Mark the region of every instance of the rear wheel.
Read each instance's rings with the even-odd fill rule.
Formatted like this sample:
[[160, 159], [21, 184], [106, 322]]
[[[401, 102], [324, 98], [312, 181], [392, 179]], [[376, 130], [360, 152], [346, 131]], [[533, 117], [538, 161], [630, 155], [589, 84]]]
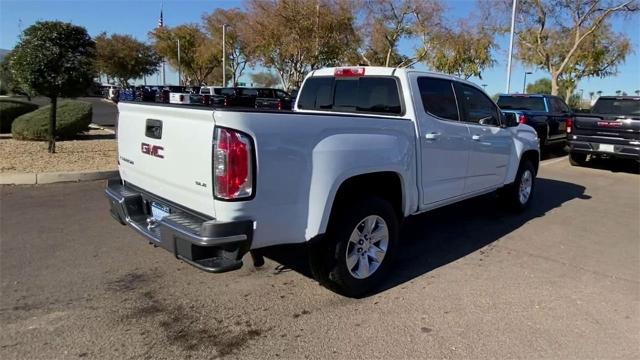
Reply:
[[586, 164], [587, 160], [587, 154], [577, 153], [570, 153], [569, 156], [569, 160], [571, 165], [574, 166], [583, 166]]
[[378, 285], [383, 280], [393, 258], [397, 245], [398, 220], [394, 210], [389, 202], [377, 197], [372, 197], [359, 200], [348, 201], [350, 204], [334, 215], [325, 240], [312, 246], [310, 250], [310, 264], [313, 275], [321, 284], [346, 296], [357, 297], [364, 295]]

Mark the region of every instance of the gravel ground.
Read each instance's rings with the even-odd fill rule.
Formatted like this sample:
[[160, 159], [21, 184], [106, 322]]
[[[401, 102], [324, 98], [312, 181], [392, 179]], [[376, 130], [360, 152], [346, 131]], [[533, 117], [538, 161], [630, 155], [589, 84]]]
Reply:
[[116, 141], [107, 132], [93, 130], [76, 140], [56, 142], [56, 154], [47, 153], [47, 142], [18, 141], [11, 139], [0, 139], [0, 174], [11, 173], [31, 173], [54, 172], [89, 170], [115, 170], [117, 166], [117, 148]]

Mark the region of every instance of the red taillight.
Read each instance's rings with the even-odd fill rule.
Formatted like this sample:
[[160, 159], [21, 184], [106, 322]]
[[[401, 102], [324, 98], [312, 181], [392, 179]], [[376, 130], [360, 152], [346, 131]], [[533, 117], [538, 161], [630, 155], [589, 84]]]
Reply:
[[527, 124], [528, 119], [527, 119], [526, 115], [522, 114], [520, 116], [519, 114], [518, 122], [521, 124]]
[[234, 130], [223, 128], [216, 128], [214, 136], [213, 162], [214, 192], [215, 197], [226, 200], [231, 200], [245, 198], [251, 196], [253, 192], [252, 149], [251, 141], [249, 136]]
[[182, 102], [184, 101], [184, 95], [179, 95], [179, 101]]
[[574, 123], [573, 118], [567, 118], [566, 121], [566, 131], [567, 133], [571, 133], [572, 132], [573, 124]]
[[334, 76], [337, 77], [357, 77], [364, 76], [365, 74], [365, 68], [336, 68], [334, 71]]
[[225, 107], [229, 106], [228, 105], [228, 99], [225, 95], [223, 103], [224, 108]]
[[277, 103], [277, 110], [282, 110], [283, 106], [282, 102], [280, 99]]

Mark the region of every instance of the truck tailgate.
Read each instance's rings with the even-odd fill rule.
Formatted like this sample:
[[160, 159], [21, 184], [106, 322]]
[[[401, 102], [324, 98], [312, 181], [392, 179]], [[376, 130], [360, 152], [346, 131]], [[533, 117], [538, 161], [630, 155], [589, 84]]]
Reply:
[[580, 136], [586, 136], [608, 138], [624, 140], [640, 140], [640, 117], [633, 116], [624, 116], [597, 114], [590, 115], [586, 114], [577, 114], [574, 121], [574, 126], [573, 135]]
[[122, 179], [159, 197], [168, 200], [189, 209], [215, 218], [212, 175], [212, 150], [214, 127], [213, 111], [209, 109], [196, 109], [185, 107], [177, 107], [146, 105], [121, 102], [118, 106], [119, 111], [118, 134], [119, 169]]

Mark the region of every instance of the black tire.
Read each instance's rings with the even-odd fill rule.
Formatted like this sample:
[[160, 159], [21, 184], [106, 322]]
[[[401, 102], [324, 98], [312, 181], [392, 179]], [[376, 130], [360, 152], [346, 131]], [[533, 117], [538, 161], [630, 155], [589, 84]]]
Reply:
[[578, 153], [574, 153], [570, 152], [569, 155], [569, 160], [571, 165], [574, 166], [585, 166], [587, 161], [587, 154]]
[[[349, 297], [360, 297], [365, 295], [381, 283], [392, 264], [397, 247], [399, 222], [395, 211], [389, 202], [378, 197], [371, 197], [358, 200], [349, 200], [342, 203], [352, 205], [342, 206], [332, 215], [327, 234], [325, 239], [314, 244], [309, 249], [309, 257], [312, 274], [320, 284], [332, 290]], [[347, 260], [347, 251], [350, 245], [349, 239], [353, 231], [366, 218], [373, 215], [380, 217], [384, 222], [388, 231], [388, 241], [386, 253], [376, 269], [368, 277], [359, 279], [348, 269]]]
[[[509, 208], [516, 212], [522, 212], [528, 207], [531, 202], [534, 195], [535, 185], [535, 179], [536, 173], [533, 164], [528, 160], [523, 160], [520, 165], [516, 175], [515, 181], [511, 184], [503, 188], [499, 193], [500, 196]], [[529, 195], [523, 203], [520, 193], [520, 188], [523, 181], [523, 175], [528, 171], [531, 177], [531, 186]]]

